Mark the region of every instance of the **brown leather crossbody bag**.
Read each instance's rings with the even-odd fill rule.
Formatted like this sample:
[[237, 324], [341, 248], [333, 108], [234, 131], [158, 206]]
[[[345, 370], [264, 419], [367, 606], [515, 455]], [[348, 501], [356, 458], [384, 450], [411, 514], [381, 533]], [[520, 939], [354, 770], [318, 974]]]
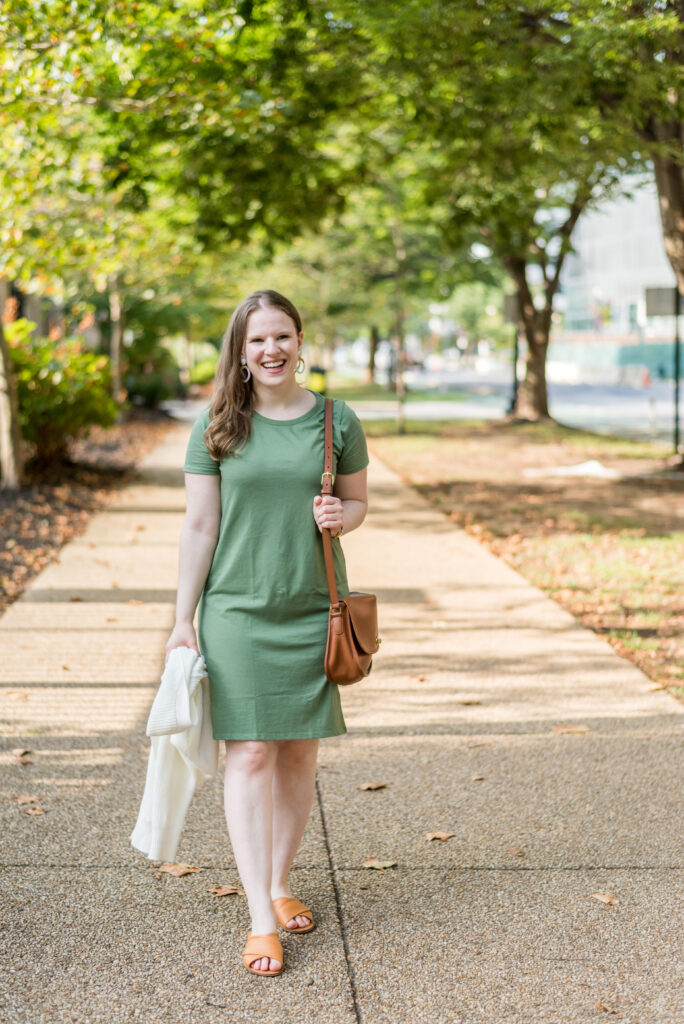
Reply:
[[[330, 597], [328, 632], [324, 664], [325, 674], [331, 682], [344, 685], [356, 682], [369, 674], [372, 666], [372, 658], [379, 648], [377, 601], [375, 594], [353, 592], [343, 599], [338, 596], [330, 529], [322, 529], [322, 536], [326, 573]], [[333, 494], [333, 400], [327, 397], [325, 404], [324, 470], [321, 481], [321, 495]]]

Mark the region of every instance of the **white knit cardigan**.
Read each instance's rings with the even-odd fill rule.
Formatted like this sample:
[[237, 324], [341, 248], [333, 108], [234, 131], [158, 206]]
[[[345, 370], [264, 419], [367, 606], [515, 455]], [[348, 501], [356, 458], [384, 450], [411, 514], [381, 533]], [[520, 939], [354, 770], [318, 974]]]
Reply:
[[146, 732], [151, 741], [145, 786], [137, 822], [130, 838], [132, 845], [153, 860], [174, 861], [188, 807], [196, 788], [207, 778], [215, 775], [218, 767], [218, 742], [213, 739], [210, 711], [210, 698], [206, 666], [202, 657], [188, 647], [178, 647], [171, 651], [149, 715]]

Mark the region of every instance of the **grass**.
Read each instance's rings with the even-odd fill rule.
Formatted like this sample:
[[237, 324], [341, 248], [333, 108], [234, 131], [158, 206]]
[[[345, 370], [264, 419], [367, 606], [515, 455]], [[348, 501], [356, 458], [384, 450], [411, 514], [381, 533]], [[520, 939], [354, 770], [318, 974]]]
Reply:
[[[684, 667], [684, 574], [681, 553], [684, 548], [684, 473], [661, 474], [668, 466], [669, 449], [661, 444], [599, 435], [553, 423], [513, 425], [497, 421], [409, 422], [405, 435], [397, 435], [394, 421], [365, 422], [370, 448], [449, 517], [607, 640], [655, 681], [681, 696]], [[594, 459], [622, 474], [616, 479], [527, 475], [524, 471], [570, 465]]]
[[491, 443], [496, 438], [503, 447], [511, 449], [523, 444], [533, 449], [550, 445], [560, 446], [569, 454], [574, 454], [580, 462], [596, 457], [599, 450], [602, 458], [624, 457], [630, 460], [638, 459], [663, 460], [670, 448], [662, 442], [638, 441], [596, 433], [562, 425], [551, 421], [542, 423], [505, 423], [500, 420], [485, 421], [478, 419], [452, 421], [447, 423], [436, 420], [409, 420], [404, 436], [397, 436], [396, 418], [388, 418], [364, 422], [364, 430], [368, 436], [382, 439], [390, 446], [396, 438], [397, 449], [429, 447], [432, 438], [438, 438], [444, 452], [456, 454], [464, 443], [471, 447], [482, 441]]
[[[334, 373], [329, 373], [327, 377], [327, 392], [331, 397], [340, 398], [349, 402], [369, 401], [396, 404], [396, 394], [384, 386], [377, 383], [368, 383], [358, 380], [347, 378]], [[406, 394], [407, 403], [418, 401], [464, 401], [468, 396], [463, 390], [446, 391], [424, 390], [416, 390], [407, 387]]]

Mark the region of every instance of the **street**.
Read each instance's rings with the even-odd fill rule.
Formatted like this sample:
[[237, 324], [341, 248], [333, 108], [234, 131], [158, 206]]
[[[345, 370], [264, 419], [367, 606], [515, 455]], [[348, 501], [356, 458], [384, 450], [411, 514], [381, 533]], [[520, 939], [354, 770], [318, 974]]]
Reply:
[[[550, 413], [558, 422], [569, 426], [636, 439], [672, 442], [674, 426], [674, 386], [672, 382], [655, 381], [643, 388], [603, 385], [548, 383]], [[415, 370], [405, 373], [407, 392], [404, 414], [407, 420], [498, 419], [506, 414], [511, 398], [510, 367], [494, 364], [490, 372], [479, 374], [469, 367], [456, 371], [442, 371], [438, 374]], [[362, 420], [392, 419], [396, 414], [396, 402], [389, 393], [387, 399], [357, 400], [350, 397], [349, 402]], [[206, 405], [207, 401], [167, 401], [162, 405], [170, 415], [179, 420], [193, 421]], [[680, 424], [684, 417], [684, 401], [680, 400]], [[425, 392], [434, 392], [435, 398], [424, 398]], [[680, 438], [684, 433], [684, 428], [680, 428]], [[419, 391], [422, 397], [413, 397]]]

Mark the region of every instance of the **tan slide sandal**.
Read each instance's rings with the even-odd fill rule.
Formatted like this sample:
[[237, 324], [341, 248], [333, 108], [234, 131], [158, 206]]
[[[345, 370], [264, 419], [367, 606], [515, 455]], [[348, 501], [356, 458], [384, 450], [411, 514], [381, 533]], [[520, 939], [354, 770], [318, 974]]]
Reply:
[[[295, 898], [291, 897], [281, 897], [273, 900], [273, 904], [279, 924], [289, 933], [304, 933], [309, 932], [314, 929], [315, 923], [312, 912], [303, 904]], [[308, 918], [310, 922], [308, 925], [294, 928], [286, 928], [287, 922], [298, 916], [304, 916]]]
[[[266, 977], [275, 976], [281, 973], [283, 969], [283, 948], [276, 933], [270, 933], [263, 935], [249, 935], [243, 954], [243, 963], [246, 969], [252, 973]], [[250, 965], [262, 958], [267, 958], [280, 961], [281, 967], [277, 970], [257, 970]]]

